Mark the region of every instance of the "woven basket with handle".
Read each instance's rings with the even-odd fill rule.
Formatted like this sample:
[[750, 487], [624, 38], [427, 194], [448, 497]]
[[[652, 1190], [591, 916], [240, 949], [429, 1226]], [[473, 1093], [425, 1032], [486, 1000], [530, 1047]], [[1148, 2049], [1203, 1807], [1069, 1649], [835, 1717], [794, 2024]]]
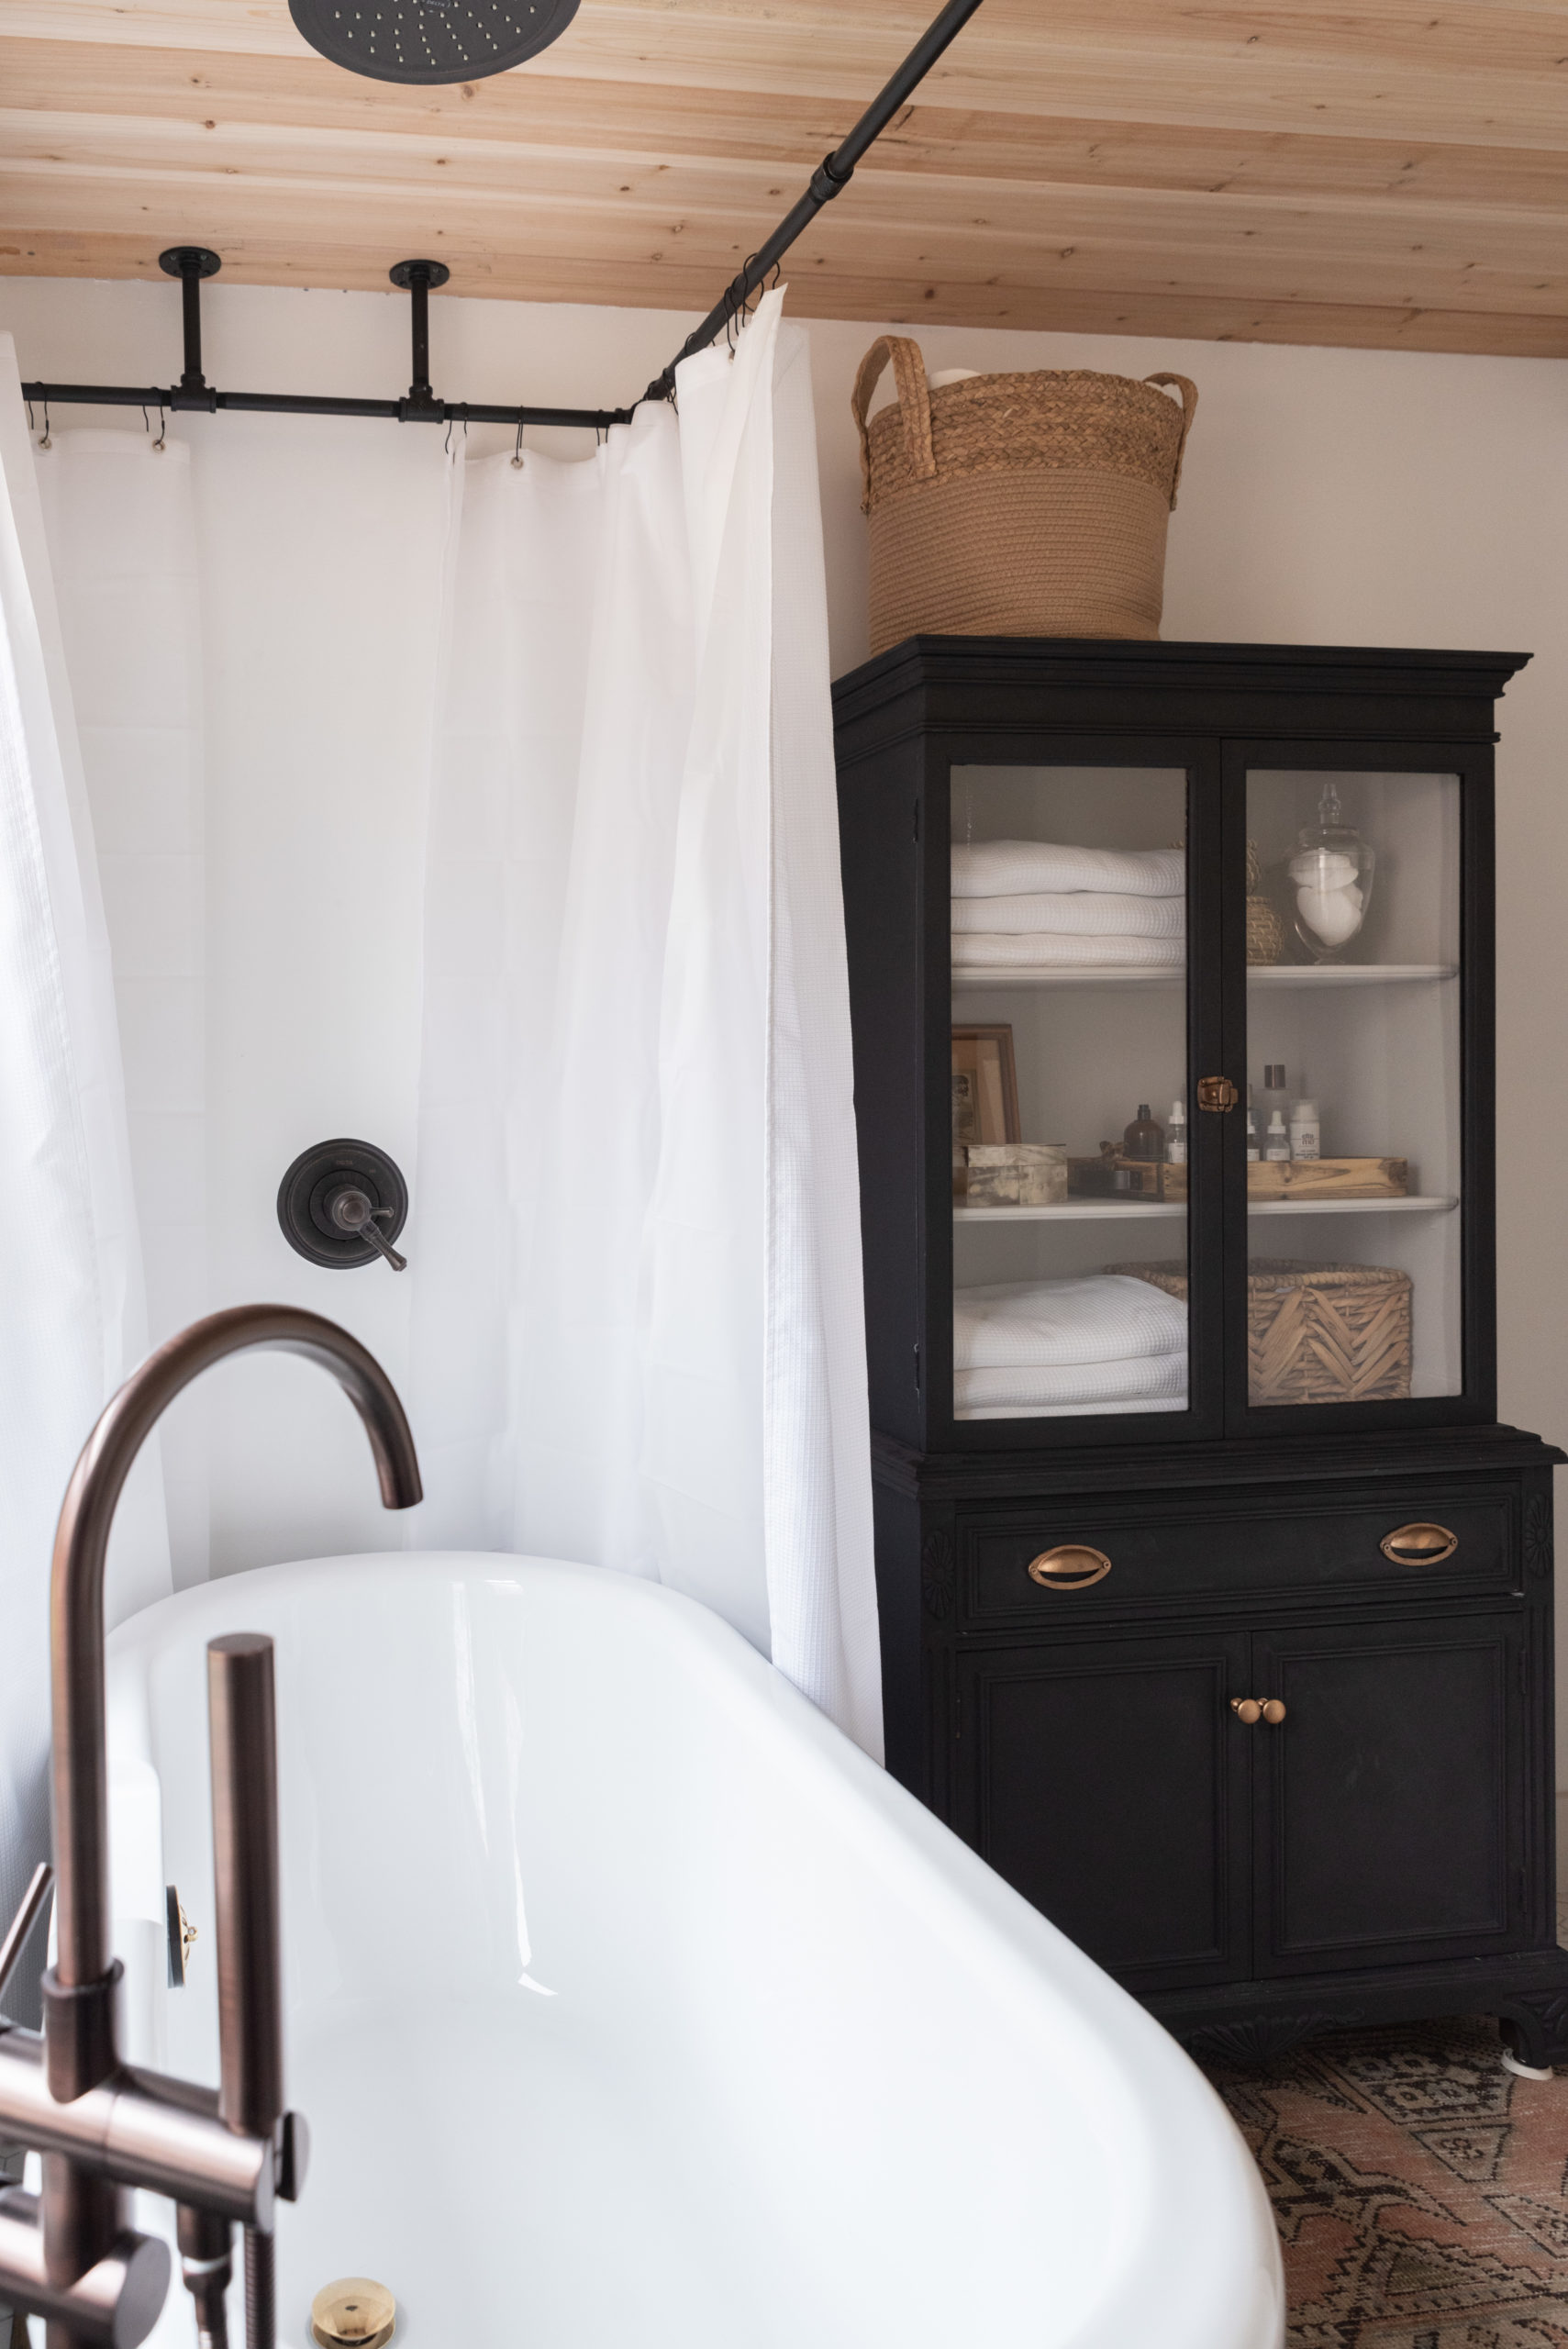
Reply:
[[[883, 337], [865, 354], [853, 388], [852, 408], [861, 438], [864, 509], [871, 523], [871, 644], [873, 654], [914, 633], [1156, 639], [1162, 612], [1166, 533], [1197, 394], [1188, 378], [1161, 372], [1140, 382], [1088, 370], [981, 375], [930, 390], [919, 345], [904, 337]], [[870, 397], [890, 361], [897, 396], [867, 422]], [[1180, 407], [1158, 387], [1178, 391]]]
[[[1361, 1264], [1327, 1264], [1255, 1258], [1250, 1262], [1248, 1284], [1249, 1393], [1251, 1403], [1289, 1405], [1407, 1397], [1410, 1391], [1412, 1325], [1410, 1276], [1396, 1269]], [[1126, 1263], [1106, 1267], [1106, 1271], [1141, 1278], [1184, 1300], [1188, 1276], [1177, 1264]]]

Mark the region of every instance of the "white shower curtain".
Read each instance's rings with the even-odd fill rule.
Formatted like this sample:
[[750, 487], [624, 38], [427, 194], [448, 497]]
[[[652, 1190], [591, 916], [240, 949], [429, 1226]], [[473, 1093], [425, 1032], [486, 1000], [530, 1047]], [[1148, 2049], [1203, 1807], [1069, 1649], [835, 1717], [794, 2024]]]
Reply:
[[[14, 347], [0, 336], [0, 1922], [6, 1919], [32, 1865], [47, 1852], [48, 1586], [52, 1533], [67, 1476], [95, 1416], [145, 1346], [141, 1282], [109, 960], [86, 801]], [[167, 1592], [169, 1579], [156, 1459], [150, 1457], [123, 1502], [110, 1562], [108, 1605], [111, 1622]]]
[[645, 406], [587, 463], [496, 458], [454, 469], [427, 882], [424, 1069], [410, 1253], [415, 1286], [412, 1397], [428, 1490], [419, 1541], [527, 1549], [654, 1575], [724, 1613], [869, 1751], [881, 1740], [851, 1067], [828, 685], [827, 636], [807, 342], [770, 295], [740, 339], [682, 365], [677, 408]]

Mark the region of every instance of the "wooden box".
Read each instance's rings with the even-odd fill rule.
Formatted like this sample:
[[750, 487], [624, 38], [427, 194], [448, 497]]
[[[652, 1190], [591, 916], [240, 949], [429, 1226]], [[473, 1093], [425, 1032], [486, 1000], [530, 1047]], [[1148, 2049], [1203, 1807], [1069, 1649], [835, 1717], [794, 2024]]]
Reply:
[[972, 1143], [962, 1146], [955, 1164], [955, 1186], [962, 1172], [962, 1189], [960, 1195], [971, 1208], [1047, 1206], [1065, 1201], [1068, 1194], [1068, 1164], [1065, 1144], [1009, 1142], [1001, 1144]]

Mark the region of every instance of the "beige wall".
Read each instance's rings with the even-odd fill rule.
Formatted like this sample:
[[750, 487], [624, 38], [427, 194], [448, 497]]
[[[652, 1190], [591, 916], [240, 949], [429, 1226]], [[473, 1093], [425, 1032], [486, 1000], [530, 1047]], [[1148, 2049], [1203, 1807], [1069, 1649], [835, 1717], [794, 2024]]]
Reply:
[[[1500, 648], [1536, 655], [1502, 705], [1499, 804], [1500, 1355], [1503, 1417], [1568, 1442], [1568, 1262], [1557, 1232], [1557, 1197], [1568, 1169], [1568, 1077], [1563, 1052], [1568, 943], [1568, 800], [1562, 773], [1568, 733], [1568, 363], [932, 328], [920, 335], [931, 365], [1090, 366], [1135, 373], [1173, 367], [1195, 378], [1202, 398], [1171, 538], [1165, 632], [1168, 638]], [[439, 299], [433, 306], [435, 382], [450, 397], [609, 403], [634, 395], [673, 351], [689, 322], [669, 315]], [[208, 378], [235, 388], [394, 395], [407, 383], [406, 312], [402, 297], [239, 289], [217, 283], [206, 291]], [[69, 380], [169, 381], [178, 371], [178, 298], [173, 287], [0, 280], [0, 325], [15, 332], [24, 373]], [[865, 553], [848, 387], [873, 328], [813, 323], [835, 669], [864, 657]], [[417, 791], [412, 763], [373, 810], [389, 832], [365, 919], [400, 927], [387, 951], [417, 952]], [[286, 501], [294, 435], [307, 431], [317, 458], [337, 432], [357, 472], [389, 425], [318, 426], [229, 418], [180, 420], [173, 429], [201, 441], [243, 432]], [[396, 1034], [359, 1033], [355, 1113], [394, 1141], [409, 1124], [413, 1067], [406, 1020]], [[233, 1030], [211, 1047], [214, 1119], [228, 1118], [236, 1180], [256, 1141], [238, 1101], [226, 1112], [226, 1064], [254, 1070], [272, 1010], [236, 974], [229, 996]], [[411, 691], [424, 674], [424, 612], [410, 614], [408, 642], [387, 641], [388, 673]], [[250, 1563], [241, 1518], [266, 1496], [246, 1485], [236, 1431], [231, 1563]], [[223, 1291], [271, 1275], [272, 1259], [239, 1252], [217, 1281]], [[389, 1295], [373, 1332], [395, 1362], [400, 1348]], [[417, 493], [408, 506], [409, 529], [430, 530], [436, 501]], [[344, 1092], [306, 1069], [303, 1082], [325, 1105]], [[219, 856], [233, 829], [217, 821], [210, 834]], [[234, 875], [230, 907], [239, 919], [246, 888]], [[338, 910], [353, 879], [332, 875]], [[505, 437], [474, 431], [475, 451]]]

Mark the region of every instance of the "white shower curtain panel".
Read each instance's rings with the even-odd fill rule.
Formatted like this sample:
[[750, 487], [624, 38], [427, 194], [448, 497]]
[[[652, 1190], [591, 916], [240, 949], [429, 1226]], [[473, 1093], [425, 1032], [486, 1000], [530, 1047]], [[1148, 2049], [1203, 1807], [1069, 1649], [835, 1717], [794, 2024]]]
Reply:
[[[6, 1919], [31, 1865], [47, 1852], [48, 1591], [51, 1539], [65, 1482], [95, 1416], [145, 1346], [141, 1284], [108, 952], [88, 812], [13, 344], [0, 336], [0, 1922]], [[108, 1603], [111, 1622], [168, 1592], [161, 1486], [151, 1460], [123, 1502], [110, 1564]]]
[[807, 344], [769, 295], [739, 340], [683, 363], [677, 406], [646, 406], [588, 463], [502, 457], [454, 467], [427, 879], [426, 1027], [411, 1257], [415, 1285], [412, 1397], [428, 1482], [419, 1541], [528, 1550], [653, 1575], [721, 1611], [870, 1751], [881, 1735], [851, 1068], [828, 681], [827, 635]]

